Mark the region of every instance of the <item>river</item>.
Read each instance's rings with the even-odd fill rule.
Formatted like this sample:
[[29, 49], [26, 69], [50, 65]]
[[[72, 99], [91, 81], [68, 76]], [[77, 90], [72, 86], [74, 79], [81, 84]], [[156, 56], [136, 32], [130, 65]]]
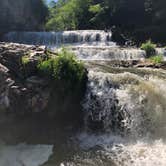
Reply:
[[55, 125], [54, 122], [47, 122], [41, 118], [27, 119], [23, 120], [11, 117], [6, 119], [5, 115], [1, 115], [0, 126], [1, 131], [0, 146], [0, 165], [3, 166], [143, 166], [165, 166], [166, 164], [166, 108], [166, 71], [161, 69], [139, 68], [133, 68], [111, 67], [111, 60], [136, 60], [145, 58], [145, 52], [136, 48], [121, 48], [114, 43], [111, 39], [111, 32], [97, 31], [89, 31], [50, 32], [10, 32], [4, 37], [4, 41], [16, 42], [27, 44], [42, 44], [53, 50], [58, 50], [62, 45], [67, 47], [76, 54], [78, 58], [84, 61], [88, 71], [88, 79], [86, 95], [82, 103], [85, 115], [84, 120], [84, 126], [77, 130], [70, 126], [66, 127], [59, 125]]

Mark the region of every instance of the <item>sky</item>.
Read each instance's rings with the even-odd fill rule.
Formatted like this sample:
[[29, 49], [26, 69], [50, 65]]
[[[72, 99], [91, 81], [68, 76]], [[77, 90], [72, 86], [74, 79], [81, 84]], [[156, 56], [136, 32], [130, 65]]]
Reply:
[[[47, 2], [48, 3], [52, 1], [52, 0], [46, 0]], [[56, 2], [58, 0], [54, 0]]]

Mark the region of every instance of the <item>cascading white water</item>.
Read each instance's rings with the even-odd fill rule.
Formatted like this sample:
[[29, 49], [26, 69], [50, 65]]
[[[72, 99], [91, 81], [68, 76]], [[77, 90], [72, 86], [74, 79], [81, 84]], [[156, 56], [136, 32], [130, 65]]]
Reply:
[[145, 55], [145, 52], [139, 49], [133, 48], [130, 49], [126, 48], [119, 48], [116, 44], [116, 43], [112, 41], [112, 32], [110, 31], [108, 32], [100, 30], [76, 30], [78, 31], [74, 31], [52, 32], [10, 32], [3, 36], [4, 41], [18, 43], [30, 44], [41, 45], [46, 45], [50, 50], [51, 48], [54, 52], [57, 48], [64, 46], [69, 48], [76, 54], [79, 59], [87, 60], [133, 60], [144, 59]]
[[97, 47], [96, 46], [92, 47], [90, 46], [88, 47], [77, 46], [71, 48], [71, 50], [76, 54], [79, 59], [86, 60], [120, 60], [140, 60], [145, 58], [145, 52], [142, 50], [134, 48], [122, 48], [106, 46], [103, 46]]
[[[166, 154], [166, 121], [165, 123], [166, 115], [166, 91], [165, 87], [166, 79], [166, 73], [162, 70], [150, 70], [146, 69], [128, 72], [121, 72], [114, 74], [111, 73], [98, 71], [92, 69], [89, 73], [89, 80], [86, 98], [84, 105], [85, 112], [87, 116], [85, 119], [87, 128], [92, 128], [94, 124], [100, 127], [99, 130], [103, 132], [96, 134], [85, 131], [77, 136], [81, 147], [89, 150], [99, 146], [102, 150], [98, 150], [104, 157], [107, 165], [113, 162], [115, 166], [157, 166], [155, 165], [165, 166], [166, 162], [165, 158]], [[94, 160], [93, 157], [88, 157], [87, 161]], [[102, 126], [98, 123], [95, 122], [102, 122]], [[99, 163], [101, 154], [97, 158], [99, 157]]]
[[[138, 70], [138, 74], [123, 71], [123, 73], [118, 73], [114, 74], [110, 73], [105, 73], [98, 71], [89, 71], [89, 81], [87, 93], [84, 105], [85, 111], [89, 112], [87, 115], [91, 117], [92, 122], [99, 121], [103, 121], [103, 126], [105, 130], [115, 127], [117, 132], [118, 127], [127, 127], [132, 133], [136, 130], [137, 131], [136, 138], [139, 131], [141, 132], [147, 133], [147, 130], [155, 132], [153, 127], [157, 127], [160, 123], [165, 125], [164, 120], [166, 116], [166, 106], [165, 102], [166, 96], [165, 84], [166, 78], [161, 78], [155, 77], [147, 72], [145, 68], [144, 72]], [[115, 126], [121, 120], [121, 126]], [[141, 72], [145, 76], [141, 76]], [[159, 129], [155, 130], [159, 132]], [[153, 124], [150, 128], [151, 123]], [[115, 125], [110, 125], [112, 123]]]
[[10, 32], [4, 36], [4, 40], [6, 41], [13, 42], [28, 44], [46, 45], [49, 46], [59, 46], [67, 44], [85, 44], [92, 45], [101, 44], [103, 43], [107, 45], [114, 45], [113, 41], [112, 43], [111, 41], [112, 33], [98, 30], [79, 30], [75, 31], [71, 31], [53, 32]]
[[[125, 105], [119, 105], [119, 100], [118, 100], [116, 92], [119, 85], [114, 83], [111, 78], [118, 76], [117, 75], [99, 72], [96, 72], [92, 71], [90, 72], [89, 73], [89, 82], [88, 86], [87, 93], [84, 105], [84, 108], [86, 112], [86, 119], [87, 125], [89, 125], [93, 130], [98, 128], [99, 126], [99, 130], [103, 128], [105, 132], [106, 131], [110, 132], [111, 130], [114, 131], [118, 132], [118, 130], [123, 130], [129, 122], [130, 120], [128, 116], [129, 114], [127, 109], [126, 111]], [[124, 73], [121, 77], [122, 80], [124, 75], [125, 78], [125, 74]]]

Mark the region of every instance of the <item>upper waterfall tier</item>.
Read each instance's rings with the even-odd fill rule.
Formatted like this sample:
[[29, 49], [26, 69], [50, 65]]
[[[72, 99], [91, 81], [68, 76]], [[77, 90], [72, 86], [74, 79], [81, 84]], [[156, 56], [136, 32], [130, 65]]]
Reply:
[[9, 42], [19, 43], [28, 44], [42, 45], [53, 46], [59, 46], [69, 44], [79, 44], [77, 45], [81, 44], [96, 45], [102, 45], [115, 46], [115, 43], [111, 40], [112, 35], [111, 31], [107, 32], [100, 30], [78, 30], [76, 31], [72, 31], [52, 32], [10, 32], [5, 35], [3, 40]]
[[68, 47], [70, 48], [72, 52], [74, 52], [79, 59], [84, 60], [135, 60], [144, 59], [145, 57], [145, 51], [139, 49], [133, 48], [121, 48], [117, 46], [115, 42], [112, 41], [112, 32], [110, 31], [96, 30], [75, 30], [77, 31], [73, 31], [51, 32], [10, 32], [5, 35], [4, 36], [3, 40], [7, 42], [26, 44], [35, 45], [43, 45], [47, 46], [51, 50], [55, 51], [55, 48], [59, 48], [63, 46]]

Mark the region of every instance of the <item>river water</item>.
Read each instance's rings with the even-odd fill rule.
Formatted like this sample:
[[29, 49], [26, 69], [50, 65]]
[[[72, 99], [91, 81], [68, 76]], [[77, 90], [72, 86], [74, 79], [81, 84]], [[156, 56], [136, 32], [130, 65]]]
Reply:
[[58, 45], [67, 45], [76, 54], [78, 58], [84, 60], [88, 70], [88, 79], [86, 96], [82, 102], [84, 113], [84, 127], [78, 130], [70, 126], [66, 127], [59, 125], [55, 125], [54, 122], [47, 122], [40, 118], [28, 120], [28, 119], [19, 120], [13, 117], [9, 118], [4, 115], [1, 116], [0, 125], [1, 134], [0, 141], [0, 166], [144, 166], [165, 166], [166, 164], [166, 109], [166, 71], [161, 69], [135, 68], [122, 68], [111, 67], [111, 60], [131, 60], [144, 59], [145, 53], [141, 50], [134, 48], [121, 48], [111, 41], [111, 32], [95, 31], [73, 31], [69, 32], [61, 32], [57, 33], [53, 32], [35, 32], [23, 33], [11, 32], [4, 37], [6, 41], [30, 44], [44, 44], [51, 48], [57, 48]]

